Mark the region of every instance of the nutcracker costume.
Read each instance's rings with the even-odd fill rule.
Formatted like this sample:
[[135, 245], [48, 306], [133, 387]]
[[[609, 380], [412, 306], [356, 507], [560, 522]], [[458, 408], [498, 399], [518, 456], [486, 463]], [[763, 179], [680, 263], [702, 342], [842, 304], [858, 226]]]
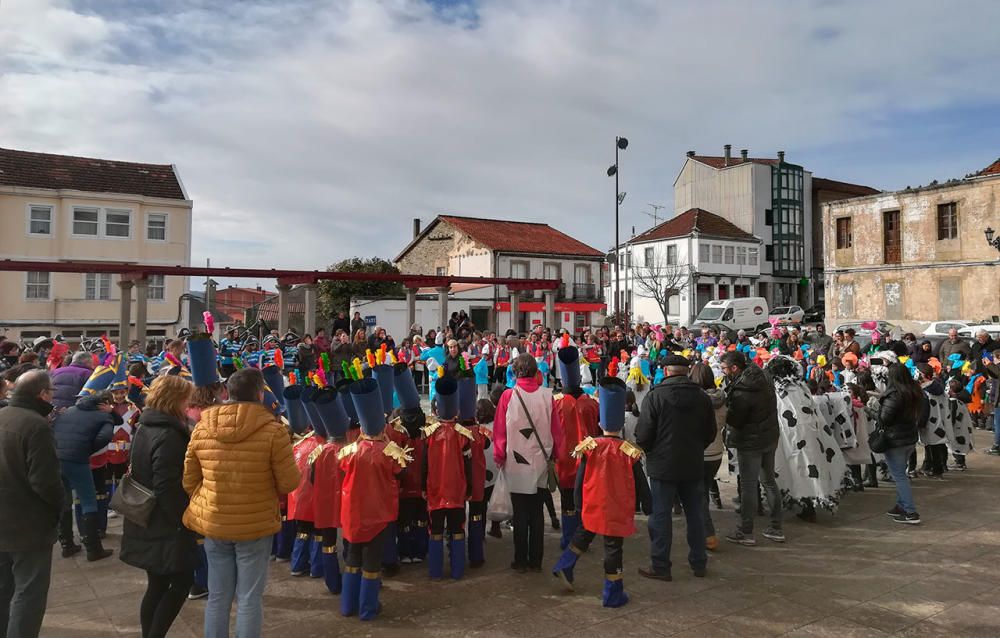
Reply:
[[603, 435], [598, 437], [587, 437], [578, 444], [573, 453], [580, 459], [575, 490], [576, 504], [582, 519], [569, 545], [563, 552], [553, 569], [553, 574], [563, 580], [569, 588], [573, 589], [574, 569], [580, 555], [587, 550], [597, 534], [603, 535], [605, 544], [604, 564], [605, 576], [602, 599], [603, 606], [613, 608], [625, 605], [629, 599], [623, 588], [622, 569], [624, 539], [635, 532], [634, 518], [637, 485], [643, 513], [651, 511], [648, 483], [640, 462], [642, 451], [633, 444], [622, 439], [621, 431], [624, 425], [625, 385], [619, 379], [608, 377], [601, 381], [600, 398], [600, 418]]
[[395, 520], [398, 511], [399, 487], [398, 476], [411, 458], [405, 449], [384, 438], [385, 418], [378, 382], [370, 377], [353, 382], [348, 388], [363, 430], [358, 440], [344, 447], [338, 454], [340, 468], [343, 473], [341, 496], [341, 520], [343, 536], [350, 543], [342, 576], [341, 614], [345, 616], [359, 615], [362, 621], [372, 620], [380, 611], [381, 566], [386, 527]]
[[[386, 350], [381, 348], [377, 353], [368, 352], [370, 360], [376, 364], [372, 368], [372, 377], [378, 384], [384, 414], [388, 416], [393, 410], [393, 400], [395, 389], [395, 373], [392, 365], [385, 362]], [[399, 570], [399, 557], [397, 545], [397, 527], [398, 511], [392, 523], [387, 526], [383, 548], [384, 554], [382, 564], [382, 572], [384, 576], [389, 577], [395, 576]], [[388, 429], [387, 434], [392, 441], [393, 429]]]
[[422, 437], [422, 429], [426, 424], [426, 417], [420, 405], [420, 398], [415, 381], [409, 368], [404, 363], [394, 366], [396, 394], [400, 404], [399, 416], [393, 423], [389, 436], [398, 446], [411, 448], [414, 461], [409, 464], [407, 472], [400, 478], [400, 493], [399, 514], [396, 526], [398, 535], [397, 550], [402, 563], [420, 563], [425, 559], [428, 549], [428, 517], [427, 502], [424, 497], [422, 480], [425, 451], [425, 442]]
[[484, 544], [486, 528], [486, 517], [487, 499], [485, 491], [486, 475], [486, 450], [492, 456], [492, 432], [487, 428], [479, 426], [476, 421], [476, 406], [478, 398], [478, 380], [468, 376], [458, 379], [459, 409], [459, 423], [470, 431], [473, 437], [470, 444], [470, 478], [471, 488], [469, 498], [468, 547], [469, 567], [478, 568], [485, 564]]
[[427, 558], [429, 575], [432, 580], [442, 579], [444, 558], [444, 534], [446, 525], [449, 536], [451, 578], [459, 579], [464, 575], [466, 543], [464, 531], [465, 519], [465, 504], [471, 488], [471, 444], [474, 439], [472, 432], [458, 423], [458, 381], [451, 377], [442, 377], [435, 382], [438, 413], [438, 422], [423, 427], [426, 448], [424, 468], [425, 484], [431, 529]]
[[[312, 564], [317, 562], [318, 553], [314, 549], [314, 522], [312, 486], [308, 479], [308, 464], [310, 456], [323, 440], [318, 434], [313, 423], [314, 430], [298, 438], [293, 444], [293, 453], [296, 464], [302, 476], [299, 486], [288, 495], [287, 504], [287, 519], [295, 522], [295, 538], [292, 549], [290, 570], [292, 576], [313, 575]], [[315, 388], [297, 385], [290, 385], [284, 389], [285, 404], [291, 426], [294, 432], [304, 432], [313, 421], [306, 407], [306, 403], [313, 403]]]
[[560, 453], [556, 460], [556, 468], [560, 494], [561, 516], [561, 532], [560, 549], [565, 550], [569, 545], [580, 522], [580, 515], [577, 509], [574, 495], [579, 459], [572, 453], [585, 438], [600, 436], [598, 402], [582, 391], [579, 352], [575, 346], [565, 345], [559, 349], [558, 355], [563, 389], [563, 395], [555, 400], [563, 427], [563, 440], [559, 448]]
[[341, 526], [341, 503], [342, 473], [339, 466], [338, 454], [346, 444], [346, 434], [351, 421], [344, 407], [340, 393], [330, 386], [319, 390], [314, 402], [326, 431], [326, 441], [312, 453], [310, 476], [314, 493], [314, 521], [316, 533], [321, 539], [321, 558], [323, 578], [329, 593], [340, 595], [342, 589], [341, 573], [337, 551], [337, 531]]
[[[196, 387], [207, 387], [221, 382], [217, 362], [218, 358], [215, 346], [207, 333], [203, 338], [194, 337], [188, 340], [187, 345], [188, 364], [190, 368], [192, 381]], [[205, 597], [208, 593], [208, 567], [207, 558], [204, 547], [204, 537], [197, 535], [196, 539], [197, 547], [197, 564], [194, 571], [194, 580], [188, 598], [195, 599]]]

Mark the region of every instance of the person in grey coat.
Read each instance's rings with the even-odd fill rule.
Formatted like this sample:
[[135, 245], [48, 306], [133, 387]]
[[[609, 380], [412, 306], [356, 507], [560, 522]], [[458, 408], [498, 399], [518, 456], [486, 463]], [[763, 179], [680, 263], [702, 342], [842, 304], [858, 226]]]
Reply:
[[63, 491], [53, 435], [46, 416], [52, 411], [52, 388], [48, 372], [33, 369], [18, 378], [8, 406], [0, 410], [0, 636], [30, 638], [39, 636], [45, 611], [50, 580], [52, 550], [62, 507]]

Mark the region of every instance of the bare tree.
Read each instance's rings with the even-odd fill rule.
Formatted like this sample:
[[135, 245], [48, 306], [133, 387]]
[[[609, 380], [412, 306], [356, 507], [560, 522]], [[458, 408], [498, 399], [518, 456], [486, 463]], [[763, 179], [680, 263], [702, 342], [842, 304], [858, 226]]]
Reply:
[[[643, 266], [633, 266], [631, 274], [634, 284], [634, 288], [639, 296], [653, 299], [659, 305], [665, 321], [669, 314], [669, 303], [671, 298], [680, 295], [683, 289], [687, 287], [689, 283], [698, 277], [697, 271], [689, 264], [677, 264], [676, 252], [669, 255], [667, 251], [661, 248], [655, 248], [652, 252], [652, 260], [644, 259]], [[651, 256], [646, 252], [645, 257]]]

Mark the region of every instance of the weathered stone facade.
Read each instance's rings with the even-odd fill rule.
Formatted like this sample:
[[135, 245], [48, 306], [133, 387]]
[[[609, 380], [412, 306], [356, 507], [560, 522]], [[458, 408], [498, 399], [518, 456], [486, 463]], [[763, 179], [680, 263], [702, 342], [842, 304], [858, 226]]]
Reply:
[[[495, 275], [489, 262], [493, 252], [444, 220], [439, 220], [436, 225], [429, 234], [410, 248], [396, 264], [403, 274], [439, 274], [459, 276], [490, 276]], [[470, 260], [477, 262], [475, 268], [471, 268]], [[481, 269], [483, 265], [487, 266], [486, 270]]]
[[[939, 185], [828, 203], [823, 206], [825, 274], [827, 297], [826, 316], [830, 323], [854, 320], [888, 319], [912, 329], [920, 326], [910, 323], [952, 319], [981, 320], [1000, 313], [1000, 254], [985, 241], [984, 230], [989, 226], [1000, 230], [1000, 176], [976, 178]], [[887, 219], [897, 210], [900, 228], [898, 248], [887, 246]], [[951, 210], [955, 210], [958, 230], [938, 232], [941, 221]], [[842, 238], [838, 249], [838, 220], [851, 219], [840, 223], [842, 232], [850, 225], [850, 242]]]

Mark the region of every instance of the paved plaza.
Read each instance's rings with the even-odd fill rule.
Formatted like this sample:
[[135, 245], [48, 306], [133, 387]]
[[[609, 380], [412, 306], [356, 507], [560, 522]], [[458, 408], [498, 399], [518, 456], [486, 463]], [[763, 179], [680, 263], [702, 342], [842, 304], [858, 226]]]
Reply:
[[[424, 566], [404, 566], [400, 576], [384, 581], [383, 614], [373, 624], [339, 617], [337, 598], [328, 594], [320, 580], [290, 577], [287, 563], [273, 563], [265, 596], [265, 635], [284, 638], [315, 636], [539, 636], [607, 637], [640, 636], [789, 636], [874, 637], [893, 634], [905, 636], [1000, 636], [1000, 510], [1000, 459], [976, 453], [969, 456], [969, 472], [946, 474], [946, 481], [916, 480], [914, 491], [924, 523], [918, 527], [896, 525], [883, 514], [895, 500], [892, 485], [847, 495], [836, 518], [821, 512], [819, 524], [806, 524], [793, 517], [785, 526], [789, 543], [780, 546], [759, 537], [756, 549], [723, 544], [710, 558], [708, 578], [696, 579], [686, 567], [682, 517], [675, 517], [674, 583], [642, 580], [635, 571], [647, 558], [645, 519], [639, 520], [639, 532], [625, 544], [625, 585], [633, 600], [618, 611], [601, 608], [601, 544], [597, 541], [577, 569], [577, 594], [565, 593], [550, 573], [517, 575], [508, 568], [513, 548], [509, 530], [502, 541], [488, 539], [486, 567], [468, 571], [464, 581], [429, 583]], [[145, 586], [145, 574], [120, 562], [116, 557], [90, 565], [80, 556], [70, 559], [54, 558], [52, 587], [42, 636], [53, 638], [138, 636], [138, 604]], [[205, 600], [187, 601], [170, 636], [200, 637]], [[722, 484], [726, 510], [712, 512], [720, 532], [735, 528], [731, 499], [736, 486], [730, 481]], [[558, 532], [547, 532], [546, 565], [552, 564], [558, 554]], [[113, 519], [106, 546], [118, 549], [121, 523]], [[978, 450], [989, 448], [987, 433], [977, 433]]]

